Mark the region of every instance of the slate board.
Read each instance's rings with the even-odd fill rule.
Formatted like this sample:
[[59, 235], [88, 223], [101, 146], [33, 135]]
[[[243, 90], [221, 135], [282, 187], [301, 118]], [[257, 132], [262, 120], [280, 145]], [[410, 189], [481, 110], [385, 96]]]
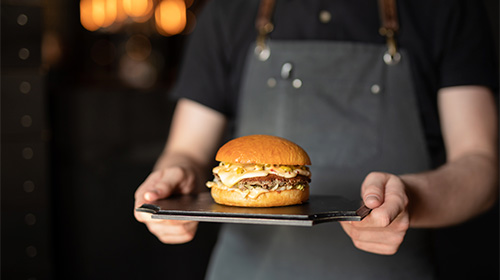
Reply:
[[208, 192], [194, 195], [173, 196], [166, 199], [153, 202], [149, 204], [144, 204], [135, 210], [142, 212], [151, 213], [153, 219], [191, 220], [205, 222], [234, 223], [276, 225], [303, 226], [312, 226], [321, 223], [339, 221], [360, 221], [371, 211], [359, 201], [351, 201], [345, 198], [338, 196], [329, 196], [311, 195], [308, 202], [300, 205], [277, 207], [262, 208], [226, 206], [215, 203]]

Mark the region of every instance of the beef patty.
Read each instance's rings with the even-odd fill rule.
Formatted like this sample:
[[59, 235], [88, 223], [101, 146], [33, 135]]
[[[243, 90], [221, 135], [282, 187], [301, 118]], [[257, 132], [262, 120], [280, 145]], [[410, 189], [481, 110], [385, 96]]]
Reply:
[[274, 174], [270, 174], [262, 177], [258, 177], [246, 178], [241, 180], [237, 183], [237, 187], [244, 187], [249, 185], [256, 187], [261, 187], [267, 189], [274, 189], [272, 188], [287, 186], [305, 185], [311, 181], [311, 179], [307, 177], [302, 175], [298, 175], [292, 178], [285, 178]]

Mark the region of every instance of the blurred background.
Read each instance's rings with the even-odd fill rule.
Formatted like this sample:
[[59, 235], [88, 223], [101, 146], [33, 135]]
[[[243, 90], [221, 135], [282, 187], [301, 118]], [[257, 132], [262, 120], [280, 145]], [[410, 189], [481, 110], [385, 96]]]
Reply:
[[149, 173], [164, 145], [174, 104], [167, 96], [176, 75], [186, 38], [196, 25], [196, 17], [205, 1], [199, 0], [43, 0], [2, 0], [1, 11], [2, 35], [2, 103], [2, 174], [1, 178], [2, 196], [2, 279], [152, 279], [169, 275], [169, 279], [201, 279], [217, 230], [216, 225], [203, 225], [195, 241], [185, 245], [164, 245], [148, 232], [145, 226], [135, 221], [133, 214], [134, 191]]
[[[196, 27], [196, 18], [207, 0], [1, 0], [1, 7], [1, 226], [1, 279], [202, 279], [218, 229], [218, 224], [202, 224], [194, 241], [183, 245], [164, 245], [133, 218], [133, 193], [149, 173], [164, 144], [175, 103], [167, 98], [176, 76], [187, 38]], [[463, 274], [457, 276], [454, 267], [464, 265], [479, 279], [485, 279], [494, 274], [498, 280], [498, 207], [465, 225], [436, 232], [444, 279], [465, 279]], [[494, 34], [498, 47], [498, 0], [484, 0], [489, 9]]]

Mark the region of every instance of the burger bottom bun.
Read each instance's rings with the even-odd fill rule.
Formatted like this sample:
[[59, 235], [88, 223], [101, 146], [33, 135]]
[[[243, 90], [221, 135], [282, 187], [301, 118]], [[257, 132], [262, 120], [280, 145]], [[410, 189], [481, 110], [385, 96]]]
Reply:
[[280, 191], [272, 191], [261, 193], [258, 197], [254, 198], [244, 197], [241, 193], [215, 187], [211, 187], [211, 194], [216, 203], [230, 206], [253, 207], [267, 207], [286, 206], [290, 205], [301, 204], [307, 201], [309, 197], [309, 186], [306, 186], [303, 190], [295, 189]]

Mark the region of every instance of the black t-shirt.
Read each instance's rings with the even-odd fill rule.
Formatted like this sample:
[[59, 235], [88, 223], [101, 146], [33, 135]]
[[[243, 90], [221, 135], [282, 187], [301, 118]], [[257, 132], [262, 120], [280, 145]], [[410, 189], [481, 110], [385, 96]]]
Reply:
[[[497, 76], [493, 43], [488, 21], [481, 1], [473, 0], [415, 0], [413, 1], [398, 1], [397, 6], [400, 29], [397, 38], [398, 46], [406, 50], [409, 55], [416, 94], [430, 153], [435, 156], [443, 151], [437, 108], [437, 91], [444, 87], [466, 85], [482, 85], [497, 90]], [[200, 16], [195, 31], [191, 36], [178, 82], [173, 92], [174, 97], [191, 99], [223, 113], [230, 119], [236, 115], [239, 88], [249, 46], [256, 39], [255, 21], [259, 0], [215, 0], [209, 2]], [[273, 17], [274, 29], [270, 36], [271, 39], [288, 40], [329, 40], [346, 41], [375, 44], [386, 44], [385, 38], [378, 33], [380, 23], [378, 1], [326, 0], [277, 0]], [[326, 22], [320, 20], [321, 11], [328, 11], [331, 19]]]

